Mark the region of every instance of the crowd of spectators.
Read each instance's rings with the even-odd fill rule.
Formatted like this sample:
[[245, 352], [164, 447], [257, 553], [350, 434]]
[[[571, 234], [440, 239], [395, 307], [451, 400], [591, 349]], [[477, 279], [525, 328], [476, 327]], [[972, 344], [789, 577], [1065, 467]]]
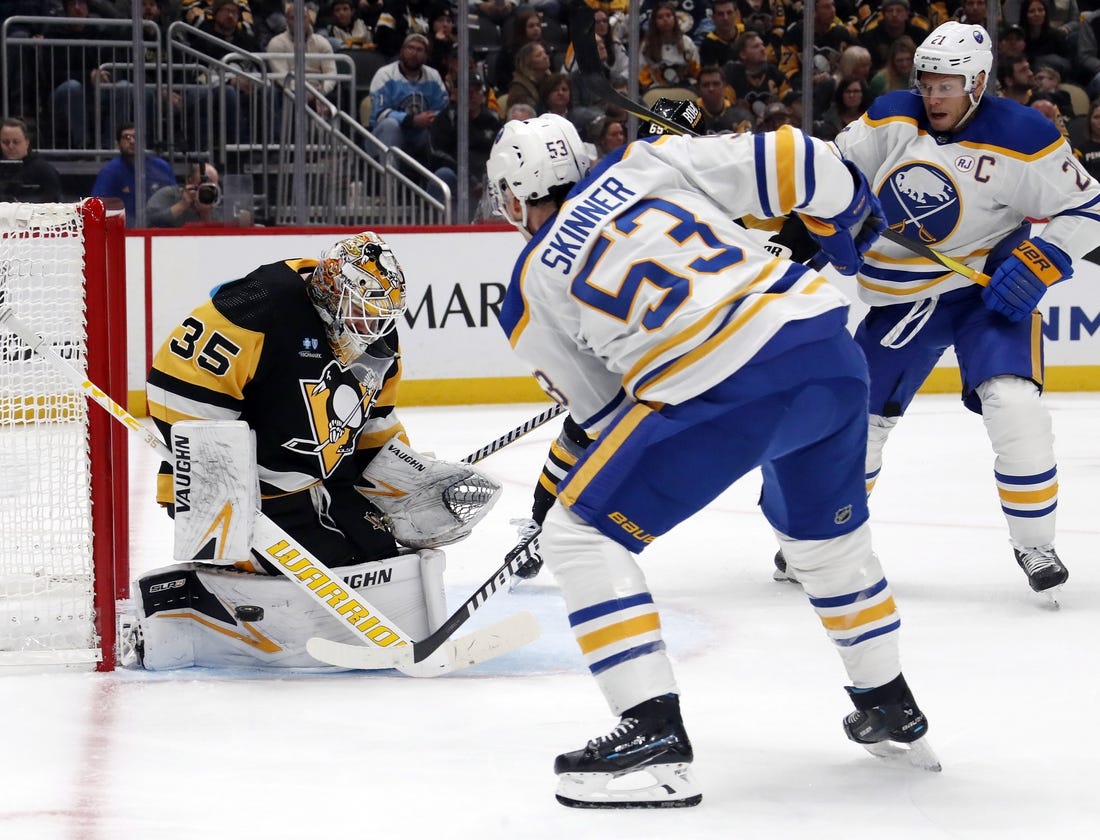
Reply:
[[[885, 92], [910, 88], [914, 51], [933, 27], [950, 18], [990, 25], [988, 0], [816, 0], [812, 7], [813, 65], [803, 68], [803, 2], [775, 0], [641, 0], [637, 20], [628, 19], [628, 0], [587, 0], [593, 8], [597, 54], [613, 87], [628, 90], [630, 26], [637, 27], [638, 88], [650, 103], [658, 94], [697, 102], [708, 133], [762, 131], [789, 122], [823, 138], [832, 138]], [[388, 145], [398, 145], [448, 179], [454, 179], [456, 17], [467, 14], [473, 34], [470, 109], [472, 158], [478, 164], [494, 123], [509, 119], [516, 105], [536, 113], [557, 112], [573, 122], [598, 156], [625, 133], [626, 114], [600, 100], [578, 71], [568, 32], [572, 0], [325, 0], [305, 3], [310, 53], [363, 50], [378, 56], [364, 103], [339, 103], [362, 114], [367, 128]], [[994, 29], [998, 53], [995, 91], [1044, 112], [1063, 129], [1089, 171], [1100, 173], [1100, 124], [1095, 107], [1082, 104], [1100, 96], [1100, 0], [1004, 0]], [[180, 19], [227, 43], [196, 42], [197, 48], [215, 57], [228, 51], [290, 52], [293, 7], [280, 0], [140, 0], [144, 16], [162, 28]], [[101, 83], [93, 68], [79, 68], [63, 86], [36, 93], [49, 99], [56, 122], [78, 147], [90, 130], [87, 87]], [[6, 14], [54, 14], [88, 20], [68, 27], [86, 31], [96, 17], [128, 17], [131, 0], [48, 0], [36, 3], [8, 2]], [[192, 101], [171, 103], [175, 111], [203, 113], [200, 91]], [[813, 114], [802, 114], [802, 88], [813, 86]], [[2, 115], [23, 120], [28, 150], [35, 128], [21, 113]], [[118, 126], [102, 120], [94, 124], [105, 134], [117, 132]], [[118, 120], [131, 118], [130, 105], [112, 111]], [[212, 84], [241, 85], [240, 78], [212, 79]]]

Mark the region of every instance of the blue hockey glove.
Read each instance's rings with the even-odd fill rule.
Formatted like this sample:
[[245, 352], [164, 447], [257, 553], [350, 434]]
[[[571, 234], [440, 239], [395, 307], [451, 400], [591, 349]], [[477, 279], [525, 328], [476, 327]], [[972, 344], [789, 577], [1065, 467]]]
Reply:
[[1003, 315], [1013, 322], [1018, 322], [1031, 314], [1049, 286], [1072, 276], [1073, 268], [1070, 259], [1061, 249], [1039, 237], [1020, 241], [1009, 257], [992, 273], [989, 285], [982, 291], [982, 298], [986, 307]]
[[856, 275], [862, 264], [862, 258], [886, 225], [883, 209], [878, 199], [870, 189], [864, 176], [847, 160], [846, 165], [853, 174], [856, 188], [855, 193], [848, 207], [838, 215], [826, 219], [800, 214], [808, 232], [820, 247], [825, 256], [838, 272], [845, 275]]

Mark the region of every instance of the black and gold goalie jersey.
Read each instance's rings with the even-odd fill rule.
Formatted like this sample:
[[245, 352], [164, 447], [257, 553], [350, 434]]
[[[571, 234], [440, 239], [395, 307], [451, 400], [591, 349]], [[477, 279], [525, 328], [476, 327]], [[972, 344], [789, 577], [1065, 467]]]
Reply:
[[[301, 491], [323, 480], [328, 486], [352, 483], [385, 440], [405, 432], [394, 412], [400, 368], [396, 330], [380, 340], [386, 347], [371, 347], [376, 355], [393, 356], [379, 394], [371, 406], [371, 393], [333, 357], [321, 320], [308, 297], [307, 284], [318, 260], [300, 259], [264, 265], [242, 278], [217, 287], [209, 300], [184, 319], [157, 352], [147, 383], [149, 411], [166, 441], [171, 423], [190, 419], [245, 420], [255, 433], [262, 496], [268, 497]], [[158, 502], [170, 504], [172, 489], [167, 463], [158, 482]]]

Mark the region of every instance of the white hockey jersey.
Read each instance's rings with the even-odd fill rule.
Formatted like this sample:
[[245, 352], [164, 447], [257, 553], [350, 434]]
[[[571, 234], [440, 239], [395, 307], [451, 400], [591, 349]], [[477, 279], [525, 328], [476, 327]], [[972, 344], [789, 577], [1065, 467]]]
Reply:
[[[572, 191], [564, 205], [535, 235], [518, 259], [499, 320], [518, 355], [528, 361], [545, 390], [565, 405], [588, 433], [596, 433], [625, 401], [680, 403], [723, 381], [765, 347], [772, 353], [813, 338], [810, 319], [832, 312], [842, 325], [849, 301], [815, 271], [769, 254], [733, 219], [748, 214], [767, 218], [796, 210], [826, 219], [846, 209], [854, 194], [853, 177], [831, 147], [787, 126], [774, 133], [696, 138], [670, 136], [632, 143], [619, 155], [611, 156]], [[776, 337], [785, 324], [798, 321], [806, 327], [796, 339], [793, 330]]]
[[[1100, 239], [1100, 187], [1077, 161], [1057, 128], [1038, 112], [1009, 100], [986, 96], [969, 124], [956, 134], [938, 136], [929, 126], [921, 98], [907, 90], [879, 96], [864, 116], [851, 124], [834, 140], [842, 153], [862, 171], [879, 197], [891, 228], [980, 270], [994, 246], [1026, 219], [1051, 219], [1041, 236], [1075, 259], [1092, 250]], [[860, 297], [872, 305], [886, 305], [927, 298], [969, 285], [971, 281], [881, 238], [867, 254], [859, 279]]]

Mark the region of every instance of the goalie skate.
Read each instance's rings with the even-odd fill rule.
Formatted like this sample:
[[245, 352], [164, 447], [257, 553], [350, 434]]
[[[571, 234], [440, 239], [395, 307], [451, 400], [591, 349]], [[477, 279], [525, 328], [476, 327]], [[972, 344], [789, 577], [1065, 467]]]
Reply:
[[[930, 745], [925, 739], [928, 729], [927, 719], [917, 706], [901, 675], [885, 686], [865, 692], [850, 687], [846, 689], [857, 709], [843, 720], [843, 727], [848, 738], [864, 747], [870, 754], [893, 766], [915, 768], [935, 772], [941, 771], [942, 767]], [[894, 702], [881, 702], [882, 697], [892, 695]]]
[[565, 806], [583, 808], [655, 808], [688, 807], [698, 804], [702, 798], [691, 771], [693, 751], [679, 716], [678, 700], [673, 694], [648, 701], [624, 713], [619, 724], [607, 735], [589, 741], [585, 748], [560, 755], [555, 760], [555, 773], [560, 777], [556, 799]]

